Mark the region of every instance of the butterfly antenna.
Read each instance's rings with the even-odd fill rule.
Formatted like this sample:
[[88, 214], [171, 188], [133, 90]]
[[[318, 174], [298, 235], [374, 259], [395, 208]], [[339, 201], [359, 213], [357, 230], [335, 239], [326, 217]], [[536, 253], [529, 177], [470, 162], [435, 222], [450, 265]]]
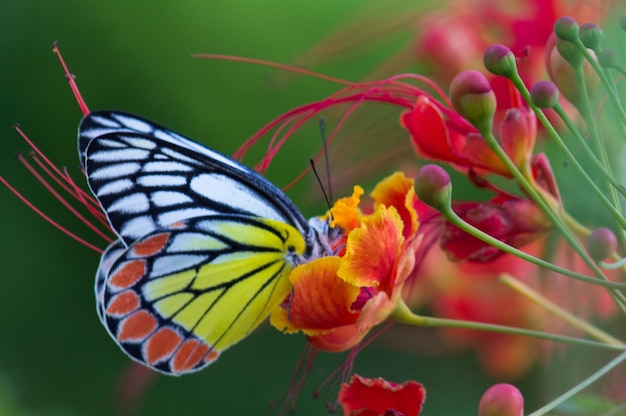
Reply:
[[323, 184], [318, 173], [315, 165], [315, 161], [312, 159], [310, 159], [310, 164], [313, 172], [316, 178], [321, 189], [325, 200], [327, 204], [329, 209], [331, 208], [331, 204]]
[[324, 120], [321, 117], [319, 120], [319, 125], [321, 137], [323, 144], [324, 155], [326, 168], [327, 185], [328, 193], [328, 200], [333, 201], [331, 182], [330, 167], [328, 153], [326, 133], [325, 124]]

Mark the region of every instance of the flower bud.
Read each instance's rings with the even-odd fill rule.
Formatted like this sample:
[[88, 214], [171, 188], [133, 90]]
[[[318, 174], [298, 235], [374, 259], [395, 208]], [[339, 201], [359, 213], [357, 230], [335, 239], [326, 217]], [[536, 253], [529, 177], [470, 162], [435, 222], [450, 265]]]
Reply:
[[576, 21], [573, 17], [569, 16], [564, 16], [558, 19], [557, 19], [554, 25], [554, 32], [559, 39], [566, 40], [571, 42], [575, 41], [579, 34], [579, 27]]
[[580, 31], [579, 35], [582, 42], [585, 47], [594, 50], [596, 52], [600, 50], [603, 38], [603, 31], [596, 24], [592, 23], [585, 23], [580, 27]]
[[530, 160], [535, 141], [536, 133], [536, 120], [534, 114], [528, 111], [513, 107], [508, 109], [499, 125], [499, 135], [502, 146], [506, 153], [515, 165], [521, 168]]
[[[545, 56], [547, 69], [551, 80], [555, 83], [561, 95], [575, 105], [579, 104], [581, 98], [574, 71], [570, 62], [566, 61], [562, 54], [563, 53], [576, 56], [582, 61], [583, 57], [570, 42], [559, 40], [553, 33], [546, 43], [546, 52]], [[583, 70], [586, 85], [589, 92], [593, 92], [599, 82], [599, 78], [589, 63], [585, 63]], [[568, 51], [570, 46], [573, 50]]]
[[418, 198], [425, 203], [439, 210], [449, 207], [451, 203], [451, 183], [449, 175], [444, 169], [437, 165], [429, 164], [420, 168], [416, 175], [414, 183], [415, 191]]
[[556, 46], [559, 53], [572, 67], [577, 68], [581, 66], [583, 62], [584, 58], [583, 56], [573, 43], [567, 40], [557, 39]]
[[587, 250], [591, 258], [596, 261], [604, 260], [614, 253], [617, 247], [617, 241], [613, 232], [607, 228], [599, 228], [594, 230], [593, 230], [586, 240], [586, 244]]
[[450, 96], [453, 106], [458, 113], [467, 120], [482, 133], [490, 130], [493, 122], [493, 118], [496, 108], [496, 97], [488, 81], [483, 74], [477, 71], [471, 70], [460, 72], [453, 80], [450, 85]]
[[516, 58], [509, 48], [503, 45], [498, 44], [488, 47], [483, 56], [483, 62], [486, 69], [490, 72], [496, 75], [500, 75], [509, 78], [517, 72]]
[[512, 385], [503, 383], [494, 385], [487, 390], [482, 397], [479, 404], [479, 416], [523, 416], [523, 410], [524, 400], [522, 395], [518, 389]]
[[616, 55], [614, 50], [612, 49], [604, 49], [598, 53], [598, 61], [601, 66], [605, 68], [611, 68], [615, 66], [616, 59]]
[[555, 106], [558, 102], [559, 96], [559, 90], [553, 82], [549, 81], [539, 81], [531, 88], [530, 93], [533, 104], [540, 108], [551, 108]]

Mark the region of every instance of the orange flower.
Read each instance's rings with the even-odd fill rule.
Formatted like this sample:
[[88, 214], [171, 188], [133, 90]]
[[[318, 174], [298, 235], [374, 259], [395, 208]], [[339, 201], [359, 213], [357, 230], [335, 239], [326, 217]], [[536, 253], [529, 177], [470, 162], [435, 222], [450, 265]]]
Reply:
[[420, 205], [414, 193], [413, 182], [402, 174], [396, 173], [381, 182], [372, 193], [373, 203], [371, 214], [363, 214], [358, 207], [363, 190], [355, 186], [353, 195], [338, 201], [330, 211], [335, 224], [345, 229], [345, 247], [338, 255], [321, 258], [297, 267], [289, 276], [294, 288], [290, 299], [273, 312], [270, 321], [277, 328], [289, 333], [303, 331], [313, 344], [326, 351], [342, 351], [355, 345], [366, 335], [370, 328], [384, 321], [393, 310], [403, 284], [412, 274], [415, 264], [415, 254], [421, 239], [416, 207]]

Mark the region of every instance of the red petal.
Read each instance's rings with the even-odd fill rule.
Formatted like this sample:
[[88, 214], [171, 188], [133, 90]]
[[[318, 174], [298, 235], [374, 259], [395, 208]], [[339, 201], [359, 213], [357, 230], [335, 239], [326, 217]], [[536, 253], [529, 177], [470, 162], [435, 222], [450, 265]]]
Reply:
[[376, 416], [385, 414], [390, 411], [394, 411], [405, 416], [416, 416], [420, 413], [425, 397], [425, 390], [422, 384], [412, 381], [407, 381], [401, 384], [389, 382], [381, 378], [369, 379], [354, 374], [349, 384], [343, 384], [339, 393], [339, 401], [344, 411], [344, 415]]
[[[453, 152], [448, 141], [448, 128], [444, 120], [444, 115], [432, 104], [427, 97], [419, 96], [412, 110], [405, 112], [401, 115], [401, 125], [407, 129], [411, 135], [411, 141], [419, 155], [426, 158], [457, 163], [462, 162]], [[459, 139], [455, 135], [454, 139]]]

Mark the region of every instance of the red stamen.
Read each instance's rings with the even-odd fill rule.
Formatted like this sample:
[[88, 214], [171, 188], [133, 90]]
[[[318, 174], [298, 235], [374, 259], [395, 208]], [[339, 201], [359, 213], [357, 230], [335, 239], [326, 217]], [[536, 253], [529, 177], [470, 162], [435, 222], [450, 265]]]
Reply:
[[56, 40], [52, 45], [52, 50], [57, 56], [64, 70], [67, 81], [68, 80], [70, 87], [79, 106], [84, 116], [90, 113], [90, 112], [83, 98], [73, 77], [63, 59], [59, 49], [58, 48]]
[[113, 240], [97, 228], [91, 223], [70, 204], [35, 170], [21, 154], [19, 154], [18, 157], [20, 161], [39, 182], [60, 202], [75, 216], [88, 227], [98, 235], [110, 244]]
[[106, 216], [100, 207], [95, 199], [78, 187], [69, 174], [64, 167], [64, 172], [66, 176], [67, 183], [71, 185], [76, 192], [76, 197], [78, 201], [86, 207], [89, 211], [101, 224], [110, 229], [110, 226], [106, 217]]
[[227, 60], [247, 63], [277, 68], [289, 72], [297, 73], [317, 78], [339, 84], [348, 85], [353, 85], [352, 82], [329, 76], [311, 71], [301, 68], [284, 64], [277, 63], [269, 61], [257, 59], [217, 54], [192, 54], [192, 58], [202, 58], [222, 60]]
[[299, 358], [294, 372], [289, 383], [288, 391], [284, 394], [286, 395], [281, 399], [283, 402], [279, 415], [283, 415], [289, 406], [289, 413], [294, 413], [296, 409], [297, 400], [309, 374], [310, 374], [313, 363], [318, 351], [316, 348], [307, 343], [304, 348]]
[[76, 241], [93, 250], [101, 254], [103, 253], [103, 250], [93, 245], [82, 239], [65, 228], [53, 220], [36, 207], [22, 195], [14, 188], [0, 175], [0, 182], [5, 186], [15, 195], [31, 209], [41, 217], [56, 228], [70, 237]]
[[[289, 137], [307, 121], [329, 107], [344, 103], [353, 102], [352, 106], [346, 111], [340, 121], [328, 137], [327, 145], [331, 143], [341, 127], [360, 104], [367, 101], [379, 102], [399, 106], [403, 108], [412, 108], [414, 100], [421, 95], [427, 94], [424, 90], [400, 80], [413, 79], [424, 83], [434, 90], [444, 104], [434, 101], [446, 115], [451, 112], [451, 105], [447, 96], [436, 84], [424, 77], [412, 74], [403, 74], [379, 81], [368, 82], [361, 84], [351, 84], [323, 100], [298, 107], [276, 118], [267, 124], [251, 137], [234, 153], [233, 157], [241, 161], [247, 151], [271, 130], [276, 129], [271, 138], [264, 158], [255, 165], [255, 170], [264, 175], [271, 161]], [[309, 172], [310, 166], [309, 165], [291, 182], [282, 188], [285, 190], [297, 183], [301, 178]], [[268, 64], [264, 61], [248, 60], [244, 58], [234, 60], [264, 64]], [[270, 65], [288, 70], [297, 69], [290, 66]], [[313, 159], [317, 162], [323, 154], [321, 150]], [[310, 73], [311, 76], [319, 76], [315, 73]], [[341, 80], [342, 85], [347, 82]]]
[[62, 177], [63, 175], [59, 169], [54, 165], [32, 141], [26, 135], [16, 123], [13, 127], [15, 129], [22, 138], [22, 139], [26, 141], [29, 146], [48, 166], [50, 168], [54, 171], [57, 175]]
[[[70, 188], [67, 183], [73, 183], [68, 176], [66, 171], [60, 172], [62, 176], [58, 177], [41, 161], [37, 155], [34, 152], [30, 155], [33, 160], [44, 172], [47, 175], [52, 179], [67, 192], [73, 197], [84, 205], [88, 205], [90, 203], [83, 198], [79, 198], [79, 192], [85, 193], [81, 189], [74, 186]], [[93, 202], [97, 203], [96, 201]]]
[[351, 348], [343, 363], [341, 364], [326, 377], [318, 387], [314, 393], [317, 398], [323, 388], [326, 390], [325, 400], [328, 405], [329, 410], [333, 410], [336, 408], [337, 404], [336, 400], [330, 401], [328, 399], [330, 393], [335, 391], [336, 384], [346, 382], [350, 379], [353, 372], [354, 361], [359, 352], [364, 349], [393, 324], [392, 322], [388, 322], [377, 329], [365, 340]]

